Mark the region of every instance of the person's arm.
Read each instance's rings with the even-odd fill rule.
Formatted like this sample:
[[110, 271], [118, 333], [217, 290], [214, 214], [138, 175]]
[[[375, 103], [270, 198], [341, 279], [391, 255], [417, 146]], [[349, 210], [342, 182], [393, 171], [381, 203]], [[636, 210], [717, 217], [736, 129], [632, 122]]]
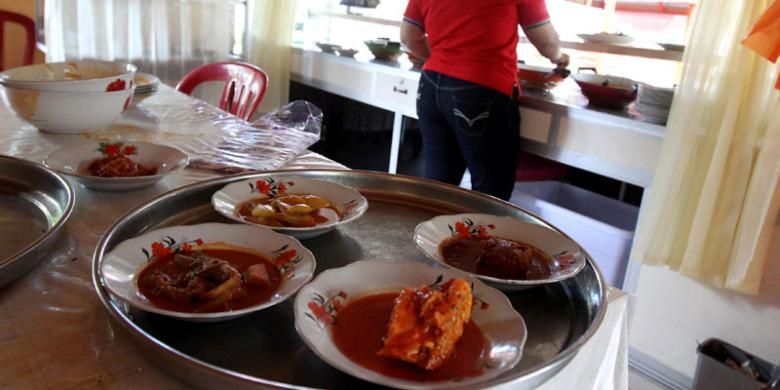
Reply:
[[517, 0], [518, 21], [528, 39], [537, 49], [540, 53], [547, 58], [559, 68], [566, 68], [569, 63], [569, 56], [561, 52], [560, 41], [556, 31], [551, 23], [549, 14], [547, 10], [545, 0]]
[[536, 47], [540, 54], [547, 58], [559, 68], [566, 68], [569, 63], [569, 58], [567, 54], [561, 52], [559, 36], [551, 23], [545, 23], [528, 29], [524, 28], [524, 32], [529, 41]]
[[428, 44], [427, 37], [422, 27], [412, 22], [405, 18], [401, 25], [401, 31], [400, 35], [403, 46], [411, 52], [415, 56], [425, 60], [429, 59], [430, 53], [430, 48]]

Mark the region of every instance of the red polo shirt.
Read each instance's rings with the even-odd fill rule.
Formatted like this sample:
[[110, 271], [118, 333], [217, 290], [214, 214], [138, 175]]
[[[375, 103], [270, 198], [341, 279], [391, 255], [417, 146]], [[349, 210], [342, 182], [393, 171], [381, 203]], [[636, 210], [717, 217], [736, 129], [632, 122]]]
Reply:
[[525, 29], [537, 27], [549, 22], [549, 16], [544, 0], [410, 0], [403, 19], [420, 27], [427, 33], [432, 56], [425, 63], [424, 69], [434, 71], [456, 78], [468, 81], [494, 89], [508, 95], [512, 94], [513, 87], [517, 80], [517, 64], [518, 24]]

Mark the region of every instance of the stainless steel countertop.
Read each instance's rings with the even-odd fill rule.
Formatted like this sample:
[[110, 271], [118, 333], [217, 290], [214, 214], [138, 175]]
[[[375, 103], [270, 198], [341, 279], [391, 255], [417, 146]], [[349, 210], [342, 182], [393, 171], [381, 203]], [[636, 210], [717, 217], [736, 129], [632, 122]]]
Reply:
[[658, 102], [668, 99], [668, 95], [653, 87], [640, 84], [639, 96], [636, 101], [623, 110], [589, 105], [588, 100], [581, 92], [575, 81], [571, 78], [567, 78], [557, 86], [549, 91], [541, 91], [527, 88], [523, 89], [520, 99], [521, 105], [545, 111], [551, 112], [574, 109], [609, 115], [640, 122], [665, 127], [668, 116], [669, 102]]
[[[636, 101], [623, 110], [605, 108], [589, 105], [586, 97], [582, 95], [576, 82], [572, 78], [568, 78], [548, 92], [526, 89], [522, 91], [520, 99], [521, 106], [552, 113], [567, 113], [571, 110], [582, 110], [582, 114], [590, 115], [594, 114], [606, 120], [628, 120], [627, 125], [640, 123], [647, 126], [640, 126], [658, 132], [663, 132], [668, 116], [668, 102], [662, 101], [669, 96], [653, 87], [640, 84], [639, 96]], [[314, 46], [296, 45], [293, 50], [309, 52], [331, 57], [335, 60], [351, 64], [358, 64], [373, 68], [378, 71], [394, 74], [404, 77], [418, 79], [420, 70], [412, 68], [412, 64], [403, 55], [398, 62], [391, 62], [375, 60], [367, 48], [359, 48], [360, 52], [354, 57], [344, 57], [323, 52]]]

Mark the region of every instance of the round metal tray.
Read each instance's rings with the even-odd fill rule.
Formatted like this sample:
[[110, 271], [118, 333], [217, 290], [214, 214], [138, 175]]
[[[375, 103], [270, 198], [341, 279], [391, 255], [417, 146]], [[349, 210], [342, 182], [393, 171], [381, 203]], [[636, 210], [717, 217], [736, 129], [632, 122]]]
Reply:
[[0, 155], [0, 287], [4, 286], [25, 273], [48, 255], [55, 244], [62, 229], [73, 210], [75, 201], [73, 192], [66, 180], [58, 174], [43, 166], [26, 160]]
[[[162, 195], [122, 217], [103, 236], [94, 253], [92, 269], [93, 281], [100, 299], [113, 318], [128, 332], [143, 351], [166, 371], [195, 386], [236, 388], [253, 387], [292, 388], [380, 388], [331, 368], [307, 348], [294, 329], [292, 300], [237, 320], [216, 324], [199, 324], [179, 321], [132, 309], [122, 301], [110, 295], [101, 282], [99, 271], [105, 254], [122, 241], [149, 230], [167, 226], [227, 220], [215, 212], [210, 203], [211, 195], [228, 183], [249, 178], [273, 176], [280, 171], [220, 178], [187, 186]], [[318, 272], [360, 260], [413, 261], [430, 262], [412, 241], [413, 228], [420, 222], [440, 214], [478, 212], [512, 216], [547, 226], [545, 222], [513, 205], [478, 193], [423, 179], [374, 172], [307, 170], [303, 171], [284, 171], [285, 175], [297, 175], [336, 182], [358, 189], [370, 202], [369, 210], [363, 218], [317, 238], [302, 242], [317, 256]], [[589, 264], [576, 276], [561, 282], [508, 294], [513, 305], [523, 316], [528, 326], [528, 338], [521, 362], [509, 372], [489, 382], [485, 386], [511, 383], [512, 389], [533, 389], [560, 371], [600, 326], [607, 306], [605, 284], [597, 267], [587, 254]]]

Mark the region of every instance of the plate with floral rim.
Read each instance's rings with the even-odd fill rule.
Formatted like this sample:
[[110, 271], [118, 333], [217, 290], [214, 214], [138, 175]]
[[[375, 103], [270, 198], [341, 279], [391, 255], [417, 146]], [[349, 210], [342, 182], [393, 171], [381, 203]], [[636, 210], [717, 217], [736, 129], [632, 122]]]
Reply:
[[[256, 178], [230, 183], [212, 195], [212, 204], [216, 211], [226, 217], [235, 221], [263, 227], [304, 240], [316, 237], [334, 229], [340, 225], [354, 221], [364, 215], [368, 207], [368, 200], [355, 189], [332, 182], [289, 175], [276, 175], [268, 177]], [[328, 213], [326, 219], [310, 227], [269, 226], [251, 222], [239, 215], [239, 209], [244, 202], [259, 198], [276, 198], [296, 194], [315, 195], [328, 201], [332, 207], [325, 209]]]
[[[294, 238], [265, 229], [239, 224], [206, 223], [195, 225], [172, 226], [148, 232], [120, 243], [105, 256], [98, 268], [100, 281], [113, 295], [137, 309], [183, 320], [199, 322], [216, 322], [236, 318], [279, 304], [292, 296], [312, 278], [316, 267], [316, 261], [313, 254]], [[208, 249], [227, 249], [245, 252], [263, 257], [275, 266], [282, 278], [281, 283], [278, 288], [267, 300], [243, 309], [217, 312], [195, 313], [170, 310], [159, 307], [139, 291], [138, 276], [145, 267], [152, 262], [168, 255]]]
[[489, 238], [494, 237], [532, 245], [551, 257], [551, 271], [549, 276], [541, 279], [507, 279], [483, 275], [469, 270], [462, 270], [501, 290], [508, 291], [519, 290], [535, 286], [558, 282], [574, 276], [586, 266], [586, 259], [577, 243], [570, 238], [552, 229], [516, 218], [486, 214], [457, 214], [438, 216], [419, 224], [414, 231], [414, 240], [417, 245], [429, 258], [446, 267], [455, 267], [444, 260], [440, 248], [442, 242], [452, 237], [477, 238]]
[[[474, 387], [511, 369], [520, 361], [527, 336], [526, 323], [504, 294], [473, 277], [456, 269], [440, 268], [418, 262], [399, 262], [371, 260], [355, 262], [344, 267], [326, 270], [300, 291], [296, 297], [294, 306], [296, 330], [305, 343], [322, 359], [332, 366], [350, 375], [378, 384], [405, 389], [446, 389], [456, 384], [460, 387]], [[395, 377], [374, 370], [354, 361], [346, 355], [334, 341], [334, 327], [339, 326], [338, 316], [350, 303], [375, 294], [398, 292], [403, 288], [424, 286], [436, 288], [452, 278], [464, 279], [471, 284], [474, 301], [470, 321], [476, 325], [485, 339], [480, 371], [476, 375], [423, 382]], [[367, 344], [375, 341], [366, 340]]]
[[[188, 163], [188, 156], [176, 148], [144, 142], [116, 141], [109, 142], [102, 141], [81, 144], [61, 149], [50, 154], [43, 162], [45, 166], [72, 177], [89, 189], [104, 191], [127, 191], [139, 189], [151, 186], [162, 180], [166, 176], [186, 167]], [[157, 168], [156, 173], [149, 175], [126, 177], [102, 177], [93, 175], [89, 170], [89, 166], [97, 159], [102, 159], [108, 157], [125, 157], [136, 163], [144, 166]]]

